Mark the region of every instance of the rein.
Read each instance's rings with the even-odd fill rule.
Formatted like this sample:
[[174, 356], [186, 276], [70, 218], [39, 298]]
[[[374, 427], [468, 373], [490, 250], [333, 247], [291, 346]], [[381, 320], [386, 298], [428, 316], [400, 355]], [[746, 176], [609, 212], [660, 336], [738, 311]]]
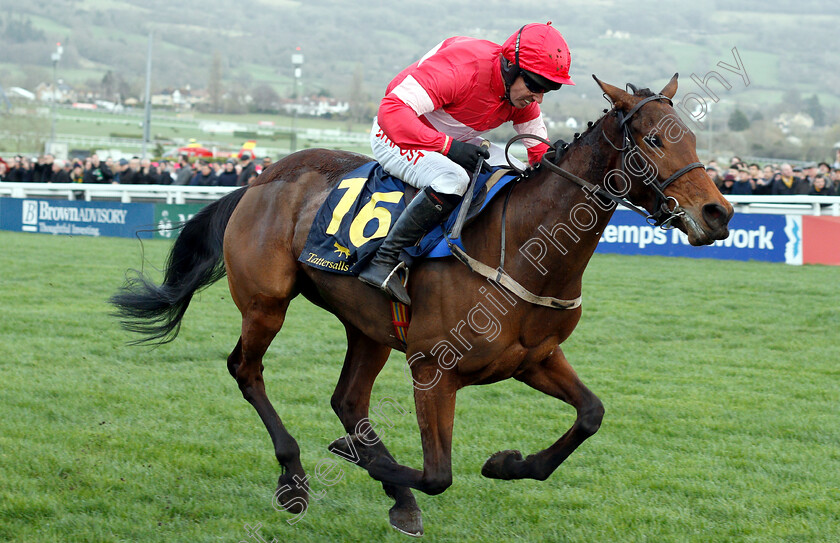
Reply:
[[[545, 167], [561, 177], [570, 181], [584, 188], [589, 192], [603, 197], [623, 206], [639, 214], [647, 219], [651, 217], [646, 211], [627, 200], [619, 197], [588, 181], [558, 166], [550, 161], [544, 158], [537, 167]], [[521, 134], [512, 138], [508, 143], [505, 150], [506, 155], [510, 146], [517, 141], [524, 139], [532, 139], [548, 145], [551, 148], [557, 151], [556, 147], [546, 140], [536, 135], [525, 134]]]
[[[580, 186], [585, 190], [605, 198], [625, 207], [643, 216], [649, 224], [666, 229], [673, 228], [670, 222], [686, 213], [675, 198], [663, 194], [666, 188], [684, 174], [694, 169], [705, 167], [699, 162], [691, 163], [675, 172], [665, 180], [661, 182], [656, 179], [643, 179], [644, 183], [652, 188], [656, 194], [657, 199], [654, 212], [650, 213], [626, 199], [617, 196], [599, 186], [587, 181], [544, 158], [534, 168], [544, 167], [561, 177]], [[462, 248], [455, 244], [444, 231], [444, 237], [452, 254], [469, 269], [502, 286], [521, 299], [535, 305], [564, 310], [579, 308], [582, 302], [582, 296], [569, 300], [535, 295], [515, 280], [504, 270], [505, 250], [506, 210], [516, 181], [511, 184], [505, 199], [502, 214], [500, 265], [494, 269], [470, 256]], [[625, 144], [621, 149], [621, 170], [624, 174], [626, 153], [636, 147], [628, 122], [644, 105], [651, 101], [666, 101], [673, 106], [670, 98], [661, 94], [657, 94], [641, 100], [625, 115], [616, 109]], [[520, 134], [510, 139], [505, 148], [505, 156], [509, 157], [509, 149], [514, 142], [524, 139], [532, 139], [548, 145], [557, 154], [558, 148], [550, 142], [538, 136], [530, 134]], [[511, 168], [524, 177], [525, 171], [518, 168], [508, 159]], [[674, 201], [674, 208], [670, 210], [669, 201]]]

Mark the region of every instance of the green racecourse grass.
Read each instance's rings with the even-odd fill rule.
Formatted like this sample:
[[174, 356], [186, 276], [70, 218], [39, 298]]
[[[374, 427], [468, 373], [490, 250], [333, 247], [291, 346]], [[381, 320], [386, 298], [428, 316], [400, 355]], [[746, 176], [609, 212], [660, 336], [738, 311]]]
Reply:
[[[603, 427], [546, 481], [503, 482], [481, 478], [479, 469], [490, 453], [510, 447], [533, 453], [559, 437], [573, 421], [573, 409], [512, 380], [460, 392], [454, 439], [454, 485], [439, 497], [416, 494], [424, 515], [427, 541], [714, 542], [751, 541], [840, 541], [840, 360], [837, 268], [597, 255], [586, 272], [583, 321], [563, 348], [585, 383], [601, 397], [607, 409]], [[223, 280], [195, 298], [176, 342], [153, 350], [124, 345], [131, 338], [110, 316], [105, 300], [122, 281], [124, 269], [142, 264], [137, 240], [57, 237], [0, 232], [2, 383], [0, 405], [0, 541], [33, 542], [153, 541], [234, 542], [249, 539], [242, 525], [260, 523], [266, 541], [407, 541], [386, 524], [390, 501], [361, 468], [344, 463], [344, 479], [332, 487], [313, 486], [326, 493], [295, 526], [271, 507], [271, 498], [279, 471], [263, 426], [226, 371], [224, 359], [237, 341], [239, 320]], [[325, 446], [344, 433], [328, 403], [343, 358], [344, 336], [335, 318], [298, 298], [265, 361], [269, 395], [300, 446], [307, 471], [330, 456]], [[418, 432], [413, 414], [395, 418], [383, 439], [402, 463], [421, 466]], [[404, 358], [397, 352], [383, 371], [372, 396], [375, 403], [388, 395], [413, 412], [410, 386], [403, 373]], [[147, 272], [162, 264], [170, 242], [144, 242]]]

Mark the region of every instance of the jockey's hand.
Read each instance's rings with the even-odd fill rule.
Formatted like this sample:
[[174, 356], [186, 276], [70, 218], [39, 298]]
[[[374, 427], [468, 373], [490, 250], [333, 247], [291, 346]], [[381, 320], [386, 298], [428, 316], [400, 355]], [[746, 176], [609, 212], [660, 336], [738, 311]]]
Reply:
[[[472, 144], [459, 141], [453, 139], [450, 145], [450, 149], [446, 156], [469, 172], [474, 172], [478, 163], [480, 156], [487, 160], [490, 156], [489, 150]], [[484, 171], [490, 171], [491, 168], [484, 162], [482, 169]]]

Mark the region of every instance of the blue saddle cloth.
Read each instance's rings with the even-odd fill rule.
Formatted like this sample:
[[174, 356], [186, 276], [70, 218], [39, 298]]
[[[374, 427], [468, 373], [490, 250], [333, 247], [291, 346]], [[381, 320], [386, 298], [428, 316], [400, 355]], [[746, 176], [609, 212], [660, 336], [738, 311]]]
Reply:
[[[372, 161], [347, 174], [330, 193], [318, 211], [299, 260], [314, 268], [341, 274], [358, 275], [381, 244], [389, 230], [407, 205], [406, 186], [404, 182], [386, 173], [377, 162]], [[439, 226], [428, 232], [418, 244], [403, 251], [413, 260], [445, 257], [452, 255], [444, 238], [444, 231], [448, 232], [456, 221], [462, 202], [453, 212], [443, 227]], [[480, 175], [476, 183], [473, 200], [484, 197], [479, 213], [487, 206], [502, 188], [518, 177], [514, 175], [505, 175], [485, 193], [483, 189], [493, 172]], [[452, 239], [456, 244], [461, 245], [460, 239]]]

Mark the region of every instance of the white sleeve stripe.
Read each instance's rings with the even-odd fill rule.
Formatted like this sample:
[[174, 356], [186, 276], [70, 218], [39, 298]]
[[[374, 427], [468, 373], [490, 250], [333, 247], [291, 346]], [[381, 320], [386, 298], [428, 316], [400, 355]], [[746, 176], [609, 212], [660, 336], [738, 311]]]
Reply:
[[418, 116], [434, 111], [434, 106], [431, 98], [428, 93], [419, 83], [416, 79], [409, 75], [396, 87], [392, 91], [393, 94], [414, 110]]
[[443, 41], [439, 43], [433, 48], [424, 55], [418, 62], [418, 66], [424, 62], [426, 60], [437, 52], [443, 44]]
[[[514, 130], [519, 134], [528, 133], [547, 139], [547, 130], [541, 116], [529, 121], [522, 123], [513, 125]], [[525, 139], [521, 141], [527, 149], [539, 144], [539, 141], [531, 139]]]

